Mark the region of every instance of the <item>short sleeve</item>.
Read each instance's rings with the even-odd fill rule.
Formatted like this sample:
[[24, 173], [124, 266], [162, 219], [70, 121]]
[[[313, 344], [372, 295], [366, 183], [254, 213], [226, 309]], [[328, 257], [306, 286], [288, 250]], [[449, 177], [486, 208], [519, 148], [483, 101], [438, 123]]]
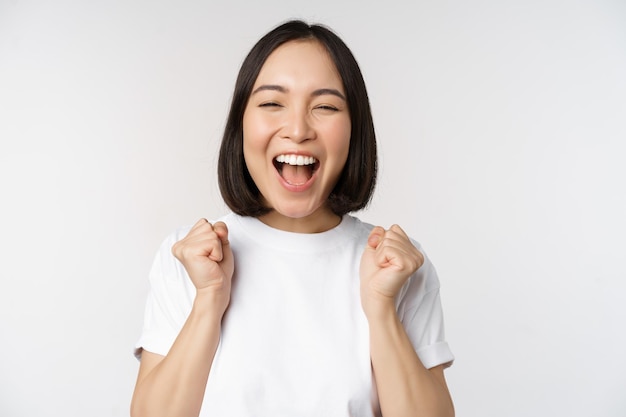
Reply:
[[161, 245], [155, 256], [149, 275], [149, 290], [145, 307], [144, 320], [141, 335], [135, 346], [135, 356], [140, 359], [142, 351], [146, 350], [164, 356], [168, 353], [190, 312], [195, 293], [195, 289], [183, 266], [171, 253], [172, 245], [185, 234], [186, 230], [181, 229], [166, 238]]
[[424, 255], [425, 259], [424, 263], [416, 273], [411, 277], [399, 295], [398, 310], [400, 319], [423, 365], [428, 369], [440, 365], [450, 366], [455, 359], [445, 339], [443, 312], [440, 297], [440, 285], [436, 270], [433, 265], [419, 245], [416, 246]]

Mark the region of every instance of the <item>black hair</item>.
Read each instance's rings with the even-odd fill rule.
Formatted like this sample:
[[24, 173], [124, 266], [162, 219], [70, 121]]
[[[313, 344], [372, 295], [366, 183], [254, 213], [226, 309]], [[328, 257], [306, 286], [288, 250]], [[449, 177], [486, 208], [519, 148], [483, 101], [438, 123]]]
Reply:
[[366, 87], [359, 65], [347, 45], [332, 31], [327, 27], [317, 24], [310, 25], [300, 20], [292, 20], [279, 25], [264, 36], [255, 44], [242, 63], [236, 82], [230, 109], [220, 149], [218, 163], [218, 182], [223, 199], [231, 210], [239, 215], [258, 217], [272, 210], [265, 206], [261, 195], [249, 173], [244, 159], [243, 146], [243, 116], [254, 85], [262, 67], [271, 53], [285, 43], [298, 40], [311, 40], [319, 42], [326, 50], [334, 64], [343, 83], [351, 121], [351, 134], [347, 161], [335, 186], [328, 197], [329, 208], [336, 214], [340, 216], [366, 207], [372, 197], [377, 175], [377, 157], [375, 131]]

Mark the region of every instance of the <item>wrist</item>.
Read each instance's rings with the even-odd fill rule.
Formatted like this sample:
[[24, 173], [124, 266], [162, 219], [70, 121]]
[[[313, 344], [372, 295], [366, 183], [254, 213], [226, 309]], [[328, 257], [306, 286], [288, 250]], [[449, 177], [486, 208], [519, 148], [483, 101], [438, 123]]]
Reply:
[[192, 307], [192, 313], [196, 313], [214, 322], [221, 323], [221, 320], [229, 303], [229, 297], [224, 297], [219, 294], [217, 294], [213, 291], [197, 290], [195, 299], [194, 299]]
[[383, 296], [373, 296], [371, 295], [362, 297], [362, 307], [367, 318], [370, 323], [373, 321], [386, 322], [397, 317], [396, 307], [394, 298]]

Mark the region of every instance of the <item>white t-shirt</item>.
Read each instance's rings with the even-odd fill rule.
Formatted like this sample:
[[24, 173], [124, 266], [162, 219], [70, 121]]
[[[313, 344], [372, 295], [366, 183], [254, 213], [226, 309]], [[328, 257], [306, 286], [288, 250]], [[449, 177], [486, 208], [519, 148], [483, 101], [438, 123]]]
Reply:
[[[360, 305], [359, 276], [360, 259], [372, 226], [346, 214], [335, 229], [320, 234], [299, 234], [274, 229], [254, 218], [230, 214], [221, 219], [227, 224], [235, 264], [230, 305], [223, 319], [221, 339], [211, 368], [200, 416], [265, 416], [350, 416], [367, 417], [381, 415], [371, 370], [368, 323]], [[150, 275], [151, 287], [147, 302], [143, 332], [136, 346], [138, 356], [142, 349], [162, 355], [167, 354], [191, 310], [195, 289], [183, 266], [171, 253], [171, 246], [190, 231], [188, 227], [177, 230], [165, 240], [156, 256]], [[410, 278], [397, 297], [398, 314], [423, 364], [428, 368], [452, 362], [454, 358], [445, 340], [438, 279], [432, 263], [426, 258], [424, 265]]]

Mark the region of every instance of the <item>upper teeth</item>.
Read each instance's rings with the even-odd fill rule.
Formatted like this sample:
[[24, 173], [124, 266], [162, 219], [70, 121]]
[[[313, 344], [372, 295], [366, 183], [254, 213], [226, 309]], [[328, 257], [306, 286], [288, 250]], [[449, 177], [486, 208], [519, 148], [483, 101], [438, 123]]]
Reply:
[[285, 163], [291, 165], [298, 165], [298, 166], [315, 164], [314, 163], [318, 161], [313, 157], [309, 156], [297, 155], [280, 155], [276, 157], [276, 161], [280, 163]]

